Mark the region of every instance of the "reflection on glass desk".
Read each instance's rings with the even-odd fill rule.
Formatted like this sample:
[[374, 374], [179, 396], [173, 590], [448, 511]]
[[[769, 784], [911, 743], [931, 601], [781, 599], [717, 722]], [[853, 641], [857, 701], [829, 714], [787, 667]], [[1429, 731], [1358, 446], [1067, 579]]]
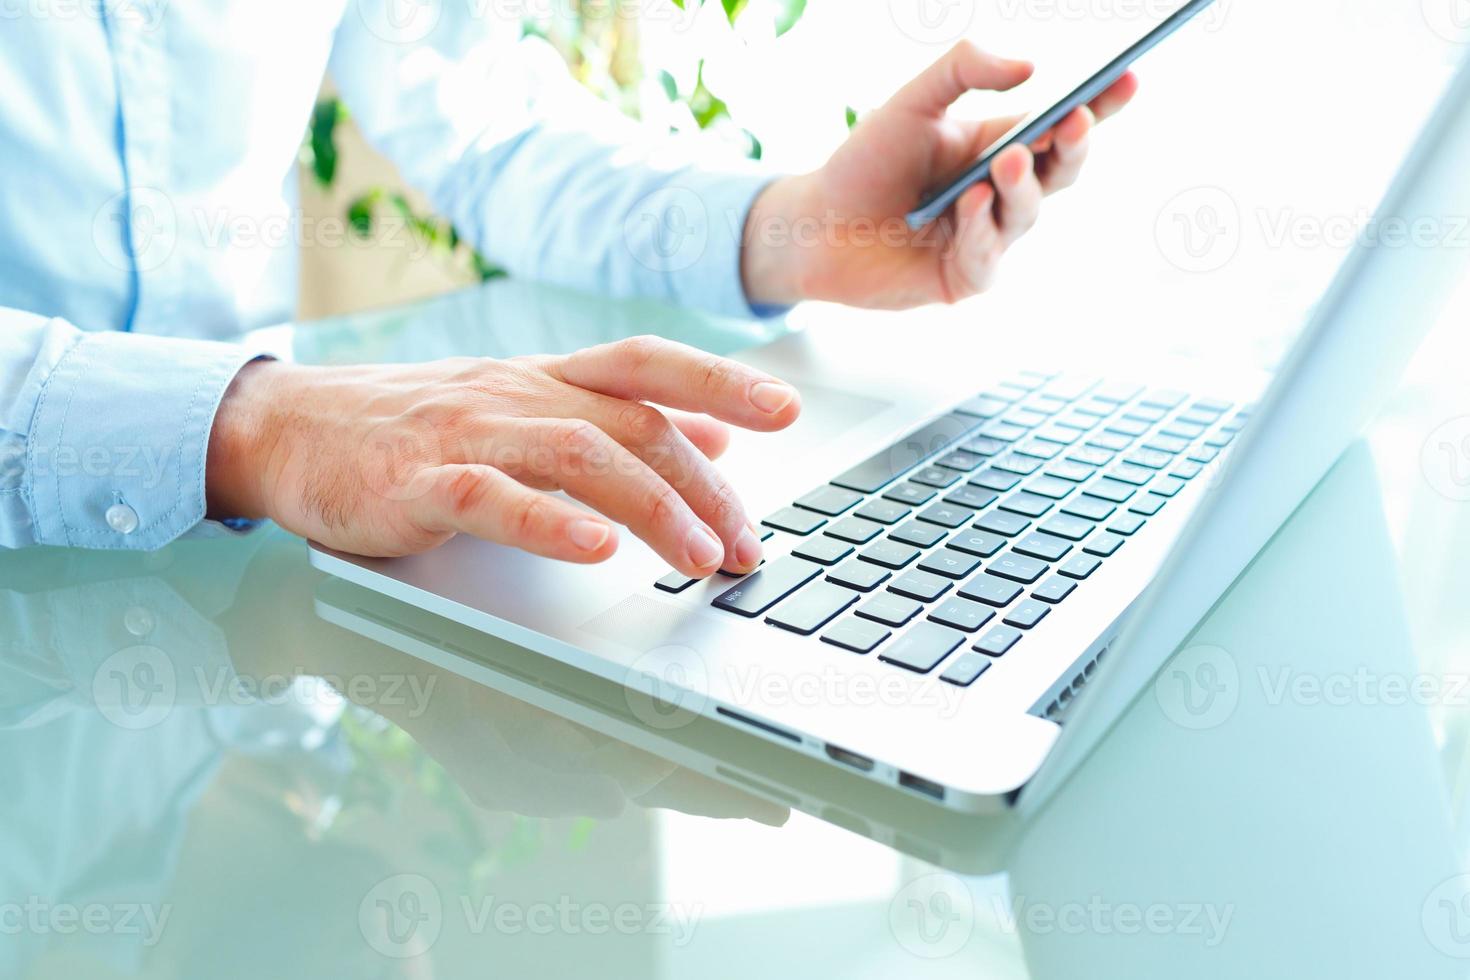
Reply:
[[[1470, 888], [1444, 775], [1464, 752], [1463, 725], [1437, 747], [1421, 700], [1392, 693], [1422, 675], [1413, 657], [1371, 460], [1360, 446], [1345, 456], [1075, 776], [1036, 814], [967, 818], [800, 757], [760, 738], [684, 716], [569, 668], [312, 571], [302, 542], [272, 529], [234, 540], [182, 541], [151, 555], [49, 550], [0, 555], [0, 977], [813, 977], [1464, 977], [1470, 960]], [[665, 328], [714, 349], [739, 350], [782, 328], [664, 322], [529, 290], [479, 292], [278, 338], [304, 360], [413, 357], [567, 347], [626, 332]], [[512, 315], [562, 334], [496, 336], [494, 325]]]

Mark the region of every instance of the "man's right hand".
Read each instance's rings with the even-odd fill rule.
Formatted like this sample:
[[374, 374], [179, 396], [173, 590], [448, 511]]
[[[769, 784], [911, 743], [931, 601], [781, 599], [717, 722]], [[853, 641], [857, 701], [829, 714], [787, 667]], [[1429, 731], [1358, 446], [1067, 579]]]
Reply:
[[[616, 523], [625, 525], [679, 571], [702, 578], [719, 569], [749, 572], [762, 558], [759, 536], [733, 490], [710, 463], [728, 444], [727, 423], [758, 431], [782, 430], [798, 416], [801, 402], [794, 388], [742, 364], [657, 338], [639, 337], [562, 356], [537, 356], [500, 361], [466, 358], [419, 365], [311, 367], [257, 360], [240, 372], [221, 405], [211, 435], [206, 483], [210, 517], [270, 518], [295, 533], [337, 549], [366, 556], [393, 556], [427, 550], [462, 532], [557, 559], [586, 563], [605, 560], [617, 549]], [[546, 492], [562, 489], [592, 512]], [[695, 414], [665, 414], [647, 402]]]

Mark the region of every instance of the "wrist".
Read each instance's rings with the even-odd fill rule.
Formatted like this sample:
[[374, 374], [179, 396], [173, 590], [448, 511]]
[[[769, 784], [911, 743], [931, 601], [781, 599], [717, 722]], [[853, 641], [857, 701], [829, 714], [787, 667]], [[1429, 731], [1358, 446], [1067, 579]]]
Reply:
[[824, 246], [819, 229], [811, 227], [816, 220], [815, 174], [781, 178], [771, 183], [758, 195], [747, 216], [743, 233], [741, 257], [742, 280], [748, 301], [754, 306], [788, 306], [810, 297], [809, 283], [814, 265], [821, 258], [817, 254]]
[[215, 415], [208, 446], [205, 481], [208, 516], [212, 519], [239, 518], [257, 520], [272, 516], [266, 493], [266, 464], [269, 459], [275, 425], [272, 408], [276, 401], [272, 393], [277, 379], [286, 366], [271, 360], [254, 360], [242, 367], [228, 387]]

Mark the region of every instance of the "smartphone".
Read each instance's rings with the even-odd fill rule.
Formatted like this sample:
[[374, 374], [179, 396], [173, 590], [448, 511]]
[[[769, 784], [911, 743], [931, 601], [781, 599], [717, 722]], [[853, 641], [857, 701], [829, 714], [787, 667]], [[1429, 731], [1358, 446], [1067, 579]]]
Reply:
[[1034, 142], [1058, 124], [1075, 109], [1092, 101], [1118, 80], [1137, 59], [1176, 31], [1215, 0], [1192, 0], [1154, 28], [1064, 97], [1042, 111], [1029, 115], [987, 149], [977, 163], [946, 188], [930, 196], [915, 210], [905, 217], [910, 229], [918, 230], [939, 217], [969, 188], [987, 179], [995, 157], [1009, 146]]

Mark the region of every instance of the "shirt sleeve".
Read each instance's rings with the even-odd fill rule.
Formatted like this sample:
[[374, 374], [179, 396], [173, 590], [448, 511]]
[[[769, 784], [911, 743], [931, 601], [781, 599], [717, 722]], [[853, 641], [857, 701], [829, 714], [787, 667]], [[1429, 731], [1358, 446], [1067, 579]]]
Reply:
[[459, 20], [455, 5], [440, 5], [439, 21], [421, 38], [392, 37], [386, 10], [374, 17], [375, 8], [394, 0], [362, 0], [340, 26], [331, 61], [331, 74], [360, 129], [484, 256], [516, 275], [610, 295], [652, 297], [729, 316], [773, 315], [783, 311], [751, 308], [743, 289], [740, 264], [746, 218], [756, 197], [774, 175], [697, 140], [654, 137], [574, 82], [553, 48], [536, 38], [519, 38], [519, 24], [495, 23], [493, 18]]
[[120, 333], [87, 333], [61, 320], [0, 308], [0, 548], [45, 545], [128, 550], [154, 550], [185, 534], [212, 535], [231, 533], [223, 525], [205, 521], [205, 475], [209, 437], [217, 407], [238, 370], [254, 356], [244, 348], [220, 343]]

